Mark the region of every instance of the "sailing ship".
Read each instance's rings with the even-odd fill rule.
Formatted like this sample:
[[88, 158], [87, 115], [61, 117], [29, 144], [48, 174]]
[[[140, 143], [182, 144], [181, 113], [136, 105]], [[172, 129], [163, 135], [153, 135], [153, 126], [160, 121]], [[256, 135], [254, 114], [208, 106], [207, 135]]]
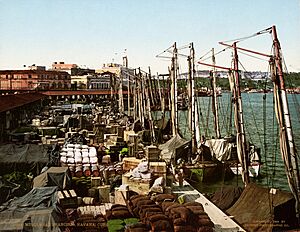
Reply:
[[[240, 86], [240, 76], [238, 68], [238, 54], [234, 44], [232, 45], [234, 53], [233, 61], [234, 67], [231, 68], [216, 66], [216, 62], [215, 58], [214, 49], [212, 49], [212, 64], [207, 64], [199, 61], [200, 64], [213, 67], [213, 71], [211, 72], [212, 94], [212, 110], [214, 117], [214, 129], [216, 138], [208, 139], [206, 140], [205, 145], [209, 147], [212, 155], [218, 160], [229, 166], [232, 172], [236, 175], [241, 175], [246, 178], [242, 170], [247, 170], [247, 176], [254, 177], [258, 177], [259, 175], [261, 164], [261, 159], [259, 149], [254, 145], [249, 143], [246, 139], [246, 135], [244, 125], [244, 120], [242, 104], [242, 100]], [[227, 136], [222, 138], [221, 135], [219, 123], [219, 110], [217, 94], [216, 79], [216, 68], [219, 68], [228, 70], [229, 81], [232, 95], [232, 101], [234, 108], [234, 123], [236, 135]], [[247, 163], [247, 167], [242, 168], [242, 163], [241, 159], [244, 159], [244, 162]]]
[[[176, 43], [174, 43], [172, 52], [170, 74], [170, 80], [171, 84], [170, 93], [170, 115], [172, 134], [172, 138], [164, 144], [159, 145], [163, 159], [167, 160], [173, 164], [178, 169], [182, 169], [186, 176], [193, 177], [198, 181], [202, 182], [213, 181], [222, 176], [223, 164], [219, 161], [210, 155], [210, 151], [208, 147], [204, 145], [200, 135], [198, 108], [197, 97], [195, 89], [195, 55], [193, 43], [191, 43], [187, 46], [182, 46], [185, 48], [189, 48], [189, 54], [187, 55], [179, 54]], [[188, 68], [187, 93], [186, 92], [188, 110], [187, 115], [190, 140], [187, 140], [181, 136], [178, 120], [178, 110], [180, 110], [180, 104], [177, 103], [183, 99], [178, 96], [177, 84], [178, 68], [178, 55], [186, 57], [188, 61]]]
[[[242, 146], [238, 145], [240, 159], [242, 172], [242, 178], [245, 188], [237, 201], [233, 206], [225, 211], [236, 219], [235, 220], [247, 230], [252, 231], [271, 231], [276, 230], [281, 231], [285, 231], [291, 228], [294, 229], [300, 227], [300, 206], [299, 202], [300, 198], [299, 163], [298, 157], [295, 146], [287, 97], [287, 93], [285, 87], [282, 63], [282, 53], [275, 26], [272, 26], [253, 35], [254, 36], [260, 35], [266, 33], [272, 34], [273, 50], [273, 54], [269, 55], [243, 48], [237, 46], [237, 40], [231, 45], [226, 45], [234, 48], [235, 54], [238, 49], [258, 55], [268, 57], [269, 61], [271, 77], [273, 83], [274, 101], [275, 111], [279, 129], [280, 152], [283, 160], [289, 186], [291, 193], [274, 188], [258, 186], [250, 181], [248, 174], [249, 163], [246, 157]], [[238, 140], [243, 141], [243, 131], [240, 131]]]

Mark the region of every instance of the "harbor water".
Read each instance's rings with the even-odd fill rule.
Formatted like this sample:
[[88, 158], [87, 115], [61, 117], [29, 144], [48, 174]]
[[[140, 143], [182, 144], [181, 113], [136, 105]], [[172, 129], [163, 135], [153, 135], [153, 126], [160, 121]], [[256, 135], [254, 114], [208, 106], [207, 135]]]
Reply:
[[[242, 93], [243, 110], [245, 125], [246, 139], [260, 148], [262, 160], [263, 164], [261, 168], [260, 177], [256, 179], [251, 179], [251, 181], [263, 186], [275, 188], [289, 191], [289, 188], [279, 148], [278, 129], [276, 116], [274, 108], [273, 93]], [[212, 102], [210, 97], [198, 97], [197, 99], [199, 116], [200, 134], [208, 138], [215, 136], [214, 129], [213, 116], [211, 108]], [[231, 93], [224, 93], [218, 98], [220, 127], [222, 136], [226, 136], [234, 133], [234, 126], [233, 117], [230, 117]], [[299, 106], [300, 100], [300, 95], [294, 94], [288, 94], [289, 106], [296, 148], [299, 152], [300, 146], [300, 110]], [[209, 193], [213, 192], [223, 186], [228, 185], [235, 185], [244, 186], [240, 176], [227, 181], [223, 180], [218, 182], [210, 183], [191, 183], [199, 190], [203, 192]], [[188, 139], [190, 138], [189, 130], [187, 124], [187, 111], [179, 111], [179, 124], [180, 130], [183, 136]]]

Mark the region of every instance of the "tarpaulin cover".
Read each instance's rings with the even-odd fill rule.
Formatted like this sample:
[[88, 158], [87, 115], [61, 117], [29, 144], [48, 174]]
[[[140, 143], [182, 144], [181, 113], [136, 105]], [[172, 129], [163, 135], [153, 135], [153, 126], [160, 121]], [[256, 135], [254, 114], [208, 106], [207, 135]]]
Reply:
[[225, 186], [225, 187], [218, 191], [214, 193], [214, 194], [211, 200], [216, 206], [222, 210], [226, 210], [232, 206], [237, 201], [241, 194], [243, 190], [241, 187], [229, 186]]
[[4, 178], [1, 175], [0, 177], [0, 204], [1, 204], [8, 200], [20, 187], [21, 186], [17, 184], [9, 181]]
[[0, 208], [0, 231], [26, 231], [41, 232], [45, 231], [49, 232], [51, 231], [56, 232], [60, 231], [58, 224], [58, 219], [59, 211], [56, 205], [57, 203], [57, 193], [58, 187], [44, 187], [40, 188], [34, 188], [27, 194], [19, 198], [13, 199], [3, 204]]
[[33, 183], [33, 187], [38, 187], [53, 186], [57, 186], [62, 190], [71, 185], [71, 178], [69, 174], [69, 170], [68, 167], [50, 167], [48, 170], [38, 176], [34, 178]]
[[180, 137], [181, 136], [177, 134], [165, 143], [158, 146], [161, 151], [162, 160], [163, 159], [168, 163], [170, 163], [172, 159], [175, 159], [180, 156], [181, 153], [189, 147], [190, 141], [188, 141]]
[[253, 183], [249, 183], [246, 187], [237, 201], [233, 206], [226, 211], [229, 214], [244, 228], [248, 231], [272, 231], [273, 227], [280, 226], [278, 223], [280, 220], [286, 224], [292, 224], [295, 219], [295, 201], [291, 193], [277, 190], [276, 192], [270, 193], [270, 189], [263, 187], [257, 185]]
[[41, 172], [40, 171], [49, 161], [49, 155], [47, 154], [49, 145], [44, 145], [28, 144], [22, 145], [12, 144], [0, 145], [0, 175], [16, 171], [32, 172], [35, 175]]
[[233, 159], [237, 158], [236, 157], [232, 157], [232, 150], [234, 146], [234, 144], [225, 139], [210, 139], [205, 142], [205, 146], [206, 144], [211, 150], [211, 155], [220, 161], [225, 161]]
[[[210, 140], [206, 140], [205, 145], [209, 147], [211, 151], [211, 155], [220, 161], [224, 161], [237, 160], [236, 142], [235, 141], [233, 142], [228, 139], [208, 139]], [[251, 162], [254, 161], [260, 161], [260, 155], [258, 149], [253, 145], [247, 144], [247, 147], [249, 151], [248, 155]]]

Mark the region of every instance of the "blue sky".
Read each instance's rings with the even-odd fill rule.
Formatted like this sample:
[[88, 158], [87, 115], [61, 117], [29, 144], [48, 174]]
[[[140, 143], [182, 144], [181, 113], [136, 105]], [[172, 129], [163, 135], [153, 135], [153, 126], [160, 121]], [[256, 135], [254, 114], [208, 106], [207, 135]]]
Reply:
[[[92, 68], [100, 68], [102, 64], [114, 61], [120, 64], [126, 48], [130, 67], [141, 67], [146, 71], [150, 65], [153, 72], [166, 73], [168, 69], [169, 61], [154, 57], [177, 41], [179, 46], [194, 42], [196, 53], [196, 57], [200, 57], [213, 47], [218, 51], [223, 48], [217, 42], [247, 36], [276, 24], [286, 63], [289, 71], [300, 71], [300, 0], [229, 0], [225, 1], [217, 0], [102, 0], [0, 0], [0, 69], [20, 69], [25, 65], [35, 64], [49, 66], [55, 61], [62, 61]], [[244, 42], [240, 46], [269, 53], [271, 48], [271, 39], [269, 35], [265, 35]], [[256, 59], [249, 59], [241, 54], [240, 59], [246, 70], [258, 70], [267, 71], [267, 63]], [[230, 53], [228, 52], [217, 57], [217, 64], [226, 66], [230, 65]], [[185, 59], [181, 59], [180, 63], [184, 70]], [[198, 69], [208, 69], [203, 66]]]

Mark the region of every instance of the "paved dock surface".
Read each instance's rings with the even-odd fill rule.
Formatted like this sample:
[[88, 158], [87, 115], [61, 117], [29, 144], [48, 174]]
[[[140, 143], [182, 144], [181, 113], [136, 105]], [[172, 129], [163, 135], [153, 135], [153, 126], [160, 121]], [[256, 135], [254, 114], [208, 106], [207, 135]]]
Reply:
[[185, 202], [190, 202], [194, 201], [198, 202], [202, 204], [206, 213], [207, 213], [211, 220], [214, 224], [214, 230], [217, 232], [225, 231], [228, 232], [232, 231], [233, 232], [242, 231], [246, 231], [233, 220], [210, 201], [202, 194], [191, 186], [187, 181], [183, 181], [183, 186], [175, 185], [177, 184], [173, 185], [172, 190], [173, 193], [184, 198]]

